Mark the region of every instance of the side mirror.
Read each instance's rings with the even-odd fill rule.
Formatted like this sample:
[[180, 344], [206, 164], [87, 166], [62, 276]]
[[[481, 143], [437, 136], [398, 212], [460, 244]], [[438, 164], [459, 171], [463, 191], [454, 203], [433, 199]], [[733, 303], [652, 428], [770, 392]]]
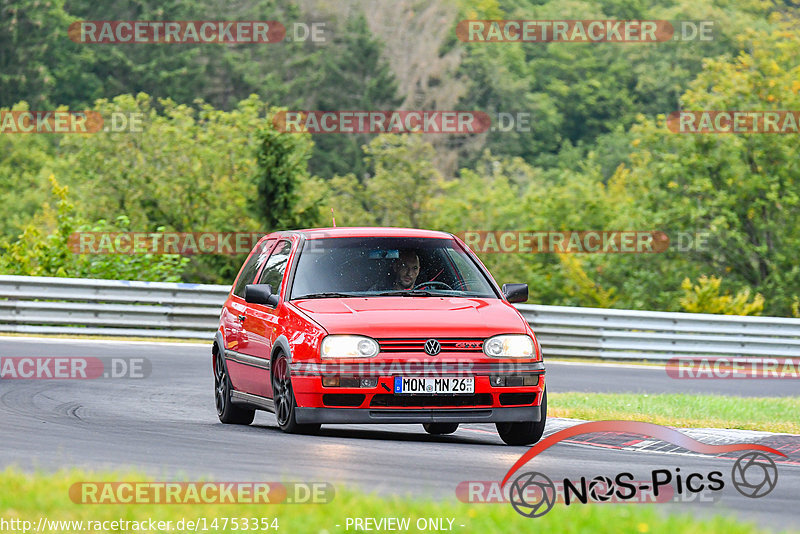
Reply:
[[270, 284], [249, 284], [245, 286], [244, 297], [246, 302], [250, 303], [266, 305], [272, 307], [277, 306], [279, 299], [277, 295], [272, 294], [272, 289]]
[[502, 291], [507, 300], [512, 303], [526, 302], [528, 299], [528, 284], [522, 283], [508, 283], [502, 285]]

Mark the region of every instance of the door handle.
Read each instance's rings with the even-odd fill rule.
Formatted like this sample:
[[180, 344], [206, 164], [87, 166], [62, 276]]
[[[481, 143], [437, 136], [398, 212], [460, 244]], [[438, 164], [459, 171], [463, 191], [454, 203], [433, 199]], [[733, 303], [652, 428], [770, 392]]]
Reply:
[[241, 321], [244, 321], [246, 317], [244, 316], [246, 315], [238, 315], [238, 319]]

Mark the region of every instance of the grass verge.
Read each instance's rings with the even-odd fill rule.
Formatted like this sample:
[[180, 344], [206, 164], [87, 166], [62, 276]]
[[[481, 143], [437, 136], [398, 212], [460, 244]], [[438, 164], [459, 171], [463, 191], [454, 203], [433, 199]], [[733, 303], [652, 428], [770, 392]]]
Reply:
[[679, 394], [619, 394], [566, 392], [548, 394], [548, 416], [595, 420], [636, 420], [676, 427], [706, 427], [756, 430], [796, 434], [800, 434], [800, 422], [796, 416], [800, 411], [800, 397], [742, 397], [711, 395]]
[[[74, 470], [48, 474], [38, 473], [29, 474], [10, 468], [0, 472], [0, 518], [32, 521], [35, 529], [40, 517], [61, 521], [148, 521], [170, 521], [206, 519], [209, 524], [213, 519], [262, 517], [278, 519], [278, 532], [303, 533], [344, 533], [346, 517], [390, 517], [411, 518], [409, 532], [419, 532], [415, 526], [418, 518], [453, 518], [453, 532], [478, 533], [515, 532], [601, 533], [617, 534], [624, 533], [670, 534], [702, 532], [706, 534], [749, 534], [763, 532], [754, 525], [719, 516], [697, 518], [683, 514], [666, 515], [655, 505], [583, 505], [567, 507], [559, 504], [544, 516], [534, 519], [523, 518], [508, 504], [466, 504], [455, 500], [437, 501], [397, 497], [385, 498], [337, 488], [333, 501], [328, 504], [270, 504], [262, 505], [226, 504], [180, 504], [162, 505], [140, 504], [106, 504], [98, 505], [76, 504], [69, 499], [68, 490], [73, 483], [83, 481], [147, 481], [140, 475], [125, 473], [90, 473]], [[208, 532], [229, 532], [237, 529], [226, 528]], [[59, 534], [77, 529], [61, 528]], [[39, 534], [55, 531], [44, 529]], [[158, 532], [180, 532], [176, 530]]]

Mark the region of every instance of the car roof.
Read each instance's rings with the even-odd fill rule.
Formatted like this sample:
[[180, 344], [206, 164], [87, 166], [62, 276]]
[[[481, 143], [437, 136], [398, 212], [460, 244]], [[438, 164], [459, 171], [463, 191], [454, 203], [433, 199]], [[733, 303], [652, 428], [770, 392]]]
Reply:
[[315, 228], [278, 232], [279, 235], [284, 236], [295, 234], [303, 235], [307, 239], [339, 238], [348, 237], [404, 237], [425, 238], [452, 239], [452, 235], [446, 232], [421, 229], [389, 227], [335, 227], [333, 228]]

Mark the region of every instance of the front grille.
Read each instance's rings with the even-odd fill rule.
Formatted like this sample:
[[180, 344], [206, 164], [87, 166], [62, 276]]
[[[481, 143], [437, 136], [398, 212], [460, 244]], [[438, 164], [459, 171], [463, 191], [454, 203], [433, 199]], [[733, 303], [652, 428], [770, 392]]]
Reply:
[[499, 401], [501, 405], [530, 405], [534, 403], [536, 399], [536, 393], [501, 393], [499, 396]]
[[390, 353], [411, 352], [424, 353], [424, 344], [429, 339], [437, 339], [441, 346], [441, 353], [482, 353], [483, 338], [442, 338], [428, 337], [426, 338], [390, 338], [378, 339], [380, 347], [380, 351], [384, 353]]
[[348, 407], [359, 407], [364, 401], [366, 396], [363, 394], [324, 394], [322, 398], [323, 404], [327, 406]]
[[492, 403], [491, 394], [486, 393], [484, 394], [444, 396], [404, 395], [399, 395], [377, 394], [372, 397], [370, 407], [444, 407], [491, 406]]

